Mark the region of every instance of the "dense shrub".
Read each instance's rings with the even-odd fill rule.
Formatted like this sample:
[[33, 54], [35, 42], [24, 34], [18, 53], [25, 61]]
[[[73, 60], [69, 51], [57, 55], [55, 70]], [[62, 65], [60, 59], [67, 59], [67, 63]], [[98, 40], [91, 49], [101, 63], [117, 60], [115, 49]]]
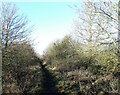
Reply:
[[112, 51], [106, 48], [105, 50], [92, 50], [90, 51], [85, 49], [77, 42], [70, 37], [68, 36], [67, 36], [63, 38], [63, 39], [52, 44], [51, 45], [46, 51], [44, 55], [44, 57], [49, 69], [53, 71], [58, 81], [57, 87], [58, 87], [60, 92], [69, 94], [73, 93], [73, 95], [81, 94], [86, 95], [99, 95], [111, 93], [117, 93], [118, 95], [119, 86], [118, 88], [119, 81], [119, 77], [120, 64], [118, 58], [118, 56]]
[[72, 66], [73, 68], [75, 67], [71, 65], [74, 65], [76, 64], [76, 67], [78, 62], [78, 65], [81, 60], [81, 57], [83, 56], [77, 56], [80, 55], [81, 51], [80, 53], [76, 51], [80, 49], [80, 47], [77, 42], [76, 42], [69, 36], [65, 36], [62, 40], [58, 41], [57, 41], [54, 43], [50, 45], [44, 54], [44, 57], [46, 61], [48, 64], [52, 64], [51, 66], [55, 67], [54, 66], [60, 67], [59, 66], [67, 65], [69, 64], [71, 69]]
[[[3, 93], [19, 93], [28, 92], [32, 92], [34, 93], [37, 89], [37, 85], [42, 85], [41, 84], [41, 81], [40, 76], [41, 78], [41, 73], [39, 67], [39, 62], [37, 62], [41, 59], [38, 59], [32, 48], [28, 43], [24, 42], [25, 43], [15, 44], [9, 47], [5, 48], [3, 48], [2, 53], [3, 62], [2, 66], [3, 70]], [[41, 89], [40, 86], [39, 86], [39, 90]]]

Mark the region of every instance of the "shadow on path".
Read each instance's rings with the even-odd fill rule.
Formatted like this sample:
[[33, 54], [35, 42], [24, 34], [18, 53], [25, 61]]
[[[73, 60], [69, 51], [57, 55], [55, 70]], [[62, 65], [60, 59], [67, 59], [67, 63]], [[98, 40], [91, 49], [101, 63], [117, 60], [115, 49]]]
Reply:
[[42, 81], [42, 92], [40, 93], [44, 94], [48, 94], [46, 95], [50, 94], [55, 95], [60, 95], [58, 92], [58, 90], [56, 86], [56, 82], [55, 77], [51, 74], [53, 73], [48, 72], [50, 71], [46, 69], [44, 65], [40, 65], [42, 72], [42, 78], [43, 76]]

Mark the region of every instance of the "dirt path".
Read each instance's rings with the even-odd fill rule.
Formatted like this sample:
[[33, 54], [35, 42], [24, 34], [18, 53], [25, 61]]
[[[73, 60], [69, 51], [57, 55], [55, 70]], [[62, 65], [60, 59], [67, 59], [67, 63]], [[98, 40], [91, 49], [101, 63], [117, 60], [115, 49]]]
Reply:
[[42, 75], [43, 79], [42, 80], [42, 90], [43, 88], [42, 93], [45, 94], [49, 94], [47, 93], [54, 95], [59, 95], [58, 91], [56, 87], [55, 77], [49, 72], [50, 71], [46, 69], [45, 66], [41, 65]]

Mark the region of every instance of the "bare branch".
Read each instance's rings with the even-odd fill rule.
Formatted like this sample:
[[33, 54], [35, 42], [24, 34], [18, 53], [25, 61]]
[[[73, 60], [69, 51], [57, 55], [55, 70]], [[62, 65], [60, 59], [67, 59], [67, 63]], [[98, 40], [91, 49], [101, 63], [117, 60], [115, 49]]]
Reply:
[[28, 20], [26, 19], [27, 18], [21, 15], [18, 15], [17, 12], [19, 10], [17, 10], [15, 5], [10, 3], [4, 3], [2, 4], [1, 19], [1, 24], [2, 28], [1, 26], [2, 36], [2, 42], [3, 48], [8, 46], [8, 43], [10, 46], [12, 42], [13, 43], [15, 41], [19, 41], [17, 40], [21, 41], [21, 39], [25, 38], [26, 35], [24, 35], [28, 32], [27, 31], [26, 27]]

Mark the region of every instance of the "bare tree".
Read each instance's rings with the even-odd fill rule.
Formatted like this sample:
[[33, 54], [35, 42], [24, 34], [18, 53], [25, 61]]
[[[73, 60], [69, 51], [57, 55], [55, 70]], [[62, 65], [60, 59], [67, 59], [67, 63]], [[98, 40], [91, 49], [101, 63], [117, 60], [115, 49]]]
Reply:
[[[76, 22], [75, 20], [75, 30], [77, 33], [77, 35], [80, 40], [83, 44], [87, 45], [87, 47], [97, 48], [98, 50], [98, 46], [105, 46], [110, 45], [112, 44], [116, 49], [117, 47], [117, 31], [120, 29], [116, 26], [118, 26], [118, 8], [117, 2], [110, 2], [112, 1], [107, 2], [99, 1], [101, 2], [96, 2], [88, 0], [86, 1], [88, 2], [84, 2], [83, 7], [84, 8], [82, 12], [81, 11], [81, 10], [77, 5], [76, 9], [77, 7], [79, 17], [78, 18]], [[119, 31], [118, 34], [119, 36]], [[118, 38], [119, 40], [119, 37]]]
[[[91, 2], [90, 0], [87, 0], [87, 2], [83, 2], [82, 4], [82, 8], [78, 7], [80, 6], [75, 6], [77, 10], [78, 14], [78, 17], [76, 21], [74, 22], [75, 24], [74, 23], [75, 29], [75, 36], [77, 36], [81, 44], [83, 45], [84, 49], [85, 50], [89, 52], [90, 56], [95, 55], [91, 53], [93, 52], [91, 51], [98, 50], [99, 50], [98, 47], [101, 47], [101, 43], [103, 40], [104, 42], [106, 38], [107, 40], [107, 38], [106, 34], [101, 31], [103, 30], [101, 30], [99, 25], [98, 24], [97, 25], [98, 21], [102, 22], [100, 21], [102, 20], [98, 20], [98, 16], [99, 17], [95, 12], [95, 6], [94, 8], [95, 2]], [[101, 25], [103, 22], [101, 23], [99, 24]]]
[[18, 15], [17, 12], [18, 11], [15, 5], [11, 3], [2, 3], [2, 5], [0, 13], [0, 19], [1, 17], [0, 25], [1, 29], [0, 30], [2, 34], [1, 33], [2, 37], [1, 36], [2, 40], [2, 47], [4, 48], [10, 45], [14, 42], [17, 41], [17, 42], [21, 41], [25, 38], [27, 33], [26, 34], [27, 30], [27, 25], [26, 27], [28, 20], [22, 15]]
[[[120, 40], [119, 42], [120, 37], [119, 39], [120, 32], [118, 24], [119, 24], [118, 12], [119, 8], [118, 9], [118, 4], [117, 0], [113, 1], [109, 0], [110, 1], [106, 2], [101, 1], [99, 4], [97, 3], [94, 5], [95, 9], [95, 13], [100, 16], [97, 18], [101, 18], [101, 20], [99, 24], [98, 22], [96, 23], [100, 26], [98, 27], [101, 28], [103, 32], [107, 34], [109, 39], [107, 43], [105, 44], [111, 45], [109, 44], [113, 44], [113, 46], [117, 49], [115, 50], [119, 50]], [[104, 19], [104, 24], [102, 24], [102, 23]]]

